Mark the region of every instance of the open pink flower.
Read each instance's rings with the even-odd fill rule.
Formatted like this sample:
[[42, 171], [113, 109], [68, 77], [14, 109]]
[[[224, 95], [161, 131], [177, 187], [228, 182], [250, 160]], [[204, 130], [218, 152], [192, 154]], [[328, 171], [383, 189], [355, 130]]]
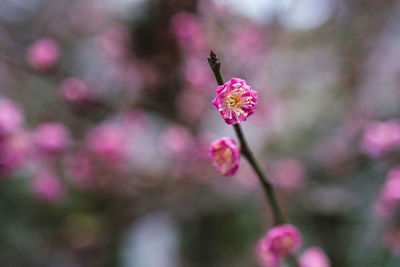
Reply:
[[330, 267], [330, 263], [329, 259], [325, 253], [321, 248], [317, 247], [311, 247], [303, 252], [299, 259], [299, 261], [300, 267]]
[[286, 225], [281, 225], [274, 227], [269, 230], [264, 238], [265, 245], [271, 252], [276, 254], [282, 257], [288, 256], [288, 255], [292, 254], [298, 250], [301, 245], [302, 241], [301, 235], [296, 227], [290, 224], [284, 224]]
[[217, 140], [213, 141], [209, 149], [209, 158], [211, 159], [212, 163], [216, 168], [220, 172], [225, 176], [229, 176], [235, 174], [238, 169], [240, 161], [240, 152], [235, 142], [232, 138], [225, 137]]
[[223, 85], [218, 87], [216, 91], [217, 95], [212, 103], [218, 110], [221, 114], [227, 124], [234, 124], [239, 123], [246, 120], [248, 116], [252, 115], [257, 105], [258, 96], [257, 92], [251, 89], [251, 86], [248, 86], [244, 80], [237, 78], [233, 78]]
[[60, 49], [58, 43], [54, 39], [50, 38], [42, 38], [33, 43], [28, 49], [26, 57], [29, 64], [34, 68], [40, 70], [48, 70], [52, 68], [57, 62], [59, 58], [60, 54]]

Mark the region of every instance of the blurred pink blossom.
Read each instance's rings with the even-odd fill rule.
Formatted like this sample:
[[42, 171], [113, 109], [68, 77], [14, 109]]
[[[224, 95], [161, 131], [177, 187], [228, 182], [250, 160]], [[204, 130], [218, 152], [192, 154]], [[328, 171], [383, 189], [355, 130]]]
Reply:
[[217, 109], [227, 124], [234, 124], [238, 123], [242, 121], [246, 121], [247, 117], [251, 116], [254, 112], [257, 106], [258, 95], [256, 91], [252, 90], [251, 86], [247, 85], [245, 80], [237, 78], [233, 78], [223, 85], [219, 86], [216, 91], [216, 96], [212, 103]]
[[212, 163], [217, 170], [222, 174], [226, 176], [230, 176], [235, 174], [239, 167], [240, 161], [240, 151], [234, 140], [231, 138], [225, 137], [220, 139], [219, 139], [212, 142], [209, 149], [209, 158], [211, 159]]
[[98, 2], [94, 2], [91, 0], [79, 0], [81, 1], [71, 2], [71, 7], [68, 13], [68, 20], [72, 27], [78, 32], [82, 34], [86, 34], [95, 32], [105, 23], [107, 15], [107, 11], [110, 9], [105, 8], [105, 5], [99, 5]]
[[198, 17], [194, 14], [185, 12], [182, 12], [177, 14], [172, 18], [171, 23], [171, 28], [177, 37], [180, 43], [187, 51], [192, 52], [198, 52], [204, 49], [206, 44], [204, 31], [200, 21]]
[[215, 139], [213, 134], [208, 132], [204, 132], [202, 133], [201, 133], [195, 137], [195, 144], [192, 148], [192, 150], [194, 154], [196, 159], [201, 160], [207, 160], [207, 164], [208, 162], [208, 151], [210, 143]]
[[9, 134], [16, 131], [20, 129], [24, 121], [24, 118], [20, 107], [13, 101], [9, 99], [0, 96], [0, 135], [7, 134]]
[[257, 244], [256, 251], [257, 249], [257, 257], [259, 264], [263, 267], [280, 267], [281, 265], [282, 259], [278, 254], [274, 253], [270, 250], [270, 248], [266, 242], [265, 243], [263, 238]]
[[380, 216], [385, 218], [392, 217], [396, 211], [399, 207], [400, 201], [400, 166], [396, 166], [390, 170], [388, 176], [387, 180], [380, 190], [380, 192], [374, 204], [376, 213]]
[[66, 173], [70, 176], [72, 181], [76, 185], [80, 188], [86, 188], [92, 185], [93, 179], [93, 162], [91, 158], [86, 153], [79, 151], [81, 152], [75, 152], [69, 155], [68, 156], [65, 161], [65, 165]]
[[298, 229], [294, 226], [290, 224], [285, 224], [283, 225], [275, 226], [268, 231], [262, 242], [264, 242], [267, 249], [273, 253], [277, 254], [281, 257], [285, 257], [294, 253], [299, 249], [302, 243], [302, 238]]
[[64, 98], [72, 102], [79, 102], [88, 98], [88, 87], [84, 81], [80, 79], [73, 77], [69, 77], [61, 82], [59, 87]]
[[117, 79], [122, 82], [123, 86], [131, 93], [135, 93], [140, 92], [140, 91], [143, 87], [145, 83], [146, 77], [149, 75], [145, 74], [146, 70], [142, 68], [140, 62], [132, 61], [131, 61], [126, 64], [121, 64], [120, 66], [121, 70], [117, 73], [118, 78]]
[[193, 123], [201, 119], [204, 114], [205, 109], [207, 108], [205, 95], [197, 91], [186, 89], [180, 94], [176, 102], [177, 107], [183, 119], [189, 123]]
[[232, 49], [235, 55], [236, 56], [240, 56], [243, 60], [251, 56], [258, 55], [265, 48], [266, 44], [265, 36], [266, 30], [261, 28], [261, 26], [248, 24], [234, 28], [232, 44]]
[[50, 38], [41, 38], [30, 45], [27, 51], [26, 59], [29, 64], [34, 68], [40, 70], [48, 70], [55, 66], [58, 61], [60, 54], [60, 48], [58, 44], [54, 39]]
[[187, 129], [183, 127], [175, 125], [174, 126], [170, 126], [165, 129], [161, 134], [160, 140], [161, 140], [162, 147], [168, 152], [177, 155], [182, 155], [185, 151], [186, 153], [193, 143], [193, 139], [191, 135]]
[[65, 192], [62, 184], [59, 177], [52, 171], [48, 169], [46, 169], [38, 172], [32, 181], [31, 185], [31, 189], [34, 194], [39, 198], [46, 201], [53, 202], [57, 202], [61, 200], [64, 196]]
[[184, 73], [186, 81], [195, 88], [197, 88], [202, 91], [207, 90], [208, 90], [208, 84], [210, 84], [210, 81], [213, 82], [212, 75], [208, 65], [204, 64], [203, 60], [197, 58], [191, 57], [185, 63]]
[[273, 178], [278, 186], [290, 190], [295, 190], [300, 188], [304, 186], [305, 180], [305, 170], [301, 163], [297, 159], [291, 158], [282, 158], [277, 160], [272, 164], [271, 169], [271, 173]]
[[138, 133], [142, 133], [146, 132], [149, 128], [150, 122], [147, 114], [144, 110], [140, 109], [133, 109], [135, 110], [130, 110], [126, 111], [121, 114], [123, 124], [129, 128], [132, 132], [136, 134]]
[[62, 124], [58, 122], [47, 122], [39, 125], [34, 133], [34, 142], [41, 152], [48, 154], [53, 154], [58, 153], [62, 151], [68, 147], [72, 142], [70, 133], [68, 129]]
[[110, 163], [116, 163], [126, 158], [127, 154], [126, 150], [128, 142], [128, 137], [127, 133], [124, 128], [120, 125], [115, 123], [107, 122], [99, 125], [92, 129], [87, 133], [86, 140], [86, 144], [89, 150], [96, 156], [100, 159]]
[[300, 267], [331, 267], [329, 259], [325, 253], [321, 248], [317, 247], [311, 247], [303, 252], [300, 257], [299, 259], [299, 263]]
[[400, 122], [397, 120], [390, 120], [382, 122], [378, 121], [374, 121], [367, 124], [364, 131], [361, 143], [361, 150], [368, 155], [374, 157], [378, 157], [383, 155], [384, 153], [399, 147], [400, 145]]
[[117, 59], [126, 57], [129, 50], [130, 41], [129, 34], [129, 30], [125, 26], [121, 24], [109, 26], [102, 31], [98, 37], [97, 41], [106, 54], [113, 58]]
[[13, 171], [22, 166], [26, 159], [27, 160], [31, 150], [31, 137], [28, 132], [24, 131], [20, 131], [11, 135], [0, 137], [0, 171]]

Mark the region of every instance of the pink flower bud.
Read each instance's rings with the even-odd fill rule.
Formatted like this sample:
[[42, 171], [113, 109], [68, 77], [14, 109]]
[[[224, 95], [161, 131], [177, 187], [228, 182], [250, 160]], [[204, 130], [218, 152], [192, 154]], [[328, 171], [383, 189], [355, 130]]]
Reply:
[[55, 202], [61, 200], [64, 195], [64, 190], [63, 186], [60, 181], [58, 176], [50, 170], [42, 170], [34, 177], [32, 181], [31, 188], [32, 192], [39, 198], [46, 201]]
[[251, 89], [251, 86], [248, 86], [244, 80], [237, 78], [233, 78], [223, 85], [218, 87], [216, 91], [217, 95], [212, 103], [217, 109], [220, 113], [227, 124], [234, 124], [239, 123], [246, 120], [249, 116], [253, 114], [256, 107], [257, 106], [258, 96], [257, 92]]
[[330, 267], [330, 263], [329, 259], [325, 253], [321, 248], [317, 247], [311, 247], [303, 252], [299, 259], [299, 261], [300, 267]]
[[263, 242], [265, 242], [265, 246], [272, 252], [282, 257], [288, 256], [288, 255], [292, 254], [298, 250], [301, 245], [302, 241], [301, 235], [296, 227], [290, 224], [284, 224], [286, 225], [281, 225], [273, 227], [269, 230], [264, 238]]
[[20, 129], [24, 120], [22, 112], [20, 108], [17, 104], [10, 100], [6, 98], [0, 97], [0, 135], [3, 134], [10, 134]]
[[27, 62], [34, 68], [40, 70], [48, 70], [52, 68], [57, 62], [59, 58], [60, 53], [60, 49], [58, 43], [54, 39], [50, 38], [42, 38], [31, 44], [28, 49], [26, 57], [27, 57]]
[[71, 143], [71, 139], [69, 130], [62, 124], [58, 122], [46, 122], [48, 123], [43, 123], [39, 125], [34, 134], [34, 141], [38, 148], [43, 152], [50, 154], [58, 153], [65, 149]]
[[209, 149], [209, 158], [211, 159], [212, 163], [216, 168], [221, 173], [226, 176], [234, 175], [238, 169], [240, 161], [240, 152], [235, 142], [232, 138], [225, 137], [217, 140], [213, 141]]

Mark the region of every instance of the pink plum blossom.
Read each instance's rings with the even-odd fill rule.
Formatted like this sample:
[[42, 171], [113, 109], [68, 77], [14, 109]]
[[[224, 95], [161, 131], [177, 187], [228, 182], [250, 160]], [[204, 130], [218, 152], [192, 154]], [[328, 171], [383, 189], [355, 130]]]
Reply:
[[0, 97], [0, 135], [6, 134], [10, 134], [20, 129], [24, 120], [24, 118], [20, 107], [13, 101], [9, 99], [2, 97]]
[[86, 144], [89, 150], [100, 159], [114, 163], [124, 159], [127, 155], [126, 147], [128, 142], [128, 137], [124, 128], [117, 124], [113, 123], [103, 123], [89, 131], [86, 137]]
[[60, 49], [58, 43], [54, 39], [50, 38], [43, 38], [36, 41], [28, 47], [26, 58], [27, 56], [27, 62], [34, 68], [40, 70], [48, 70], [55, 66], [59, 58], [60, 54]]
[[88, 96], [88, 87], [84, 81], [80, 79], [73, 77], [69, 77], [61, 82], [59, 88], [63, 97], [67, 100], [73, 102], [79, 102], [86, 99]]
[[232, 138], [226, 137], [219, 139], [212, 142], [208, 153], [212, 163], [219, 172], [226, 176], [234, 175], [238, 169], [240, 161], [240, 152], [238, 147], [235, 142]]
[[64, 195], [64, 189], [59, 177], [51, 170], [45, 169], [38, 172], [32, 181], [31, 188], [32, 192], [39, 198], [46, 201], [52, 202], [56, 202], [62, 199]]
[[234, 124], [239, 123], [242, 121], [246, 121], [247, 117], [251, 116], [254, 112], [257, 105], [258, 95], [256, 91], [252, 90], [251, 86], [247, 85], [245, 80], [237, 78], [233, 78], [223, 85], [218, 87], [216, 91], [216, 96], [212, 103], [217, 109], [220, 113], [227, 124]]
[[331, 267], [329, 259], [325, 253], [321, 248], [317, 247], [311, 247], [303, 252], [300, 257], [299, 259], [299, 263], [300, 267]]
[[37, 147], [43, 152], [50, 154], [58, 153], [65, 149], [69, 146], [71, 142], [71, 138], [69, 130], [62, 124], [58, 122], [47, 122], [39, 125], [36, 130], [34, 134], [34, 141]]
[[362, 138], [361, 145], [361, 149], [364, 153], [373, 157], [377, 157], [381, 156], [385, 153], [396, 148], [400, 147], [400, 122], [397, 120], [390, 120], [382, 122], [378, 121], [371, 122], [366, 125]]
[[301, 245], [302, 241], [302, 237], [301, 237], [300, 233], [296, 227], [290, 224], [285, 224], [283, 225], [275, 226], [268, 231], [262, 242], [264, 242], [268, 250], [280, 256], [281, 257], [285, 257], [294, 253], [298, 250]]

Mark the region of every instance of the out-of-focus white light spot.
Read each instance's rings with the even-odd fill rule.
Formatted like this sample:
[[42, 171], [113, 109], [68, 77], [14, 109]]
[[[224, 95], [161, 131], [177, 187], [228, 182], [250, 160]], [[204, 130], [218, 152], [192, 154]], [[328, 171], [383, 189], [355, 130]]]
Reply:
[[259, 22], [267, 22], [275, 17], [279, 17], [283, 25], [294, 29], [309, 30], [318, 27], [328, 20], [332, 12], [333, 7], [332, 0], [245, 0], [247, 1], [239, 0], [213, 0], [216, 4], [225, 6], [226, 8], [239, 15], [245, 16], [252, 20]]
[[286, 0], [287, 4], [284, 9], [281, 10], [280, 19], [281, 23], [286, 27], [300, 30], [310, 30], [319, 27], [329, 19], [332, 13], [333, 9], [333, 4], [331, 0], [302, 0], [300, 1]]
[[127, 267], [179, 267], [178, 258], [179, 237], [177, 227], [172, 218], [167, 213], [161, 212], [155, 212], [145, 216], [138, 221], [127, 235], [122, 248], [122, 266]]
[[222, 5], [229, 9], [234, 13], [248, 17], [248, 18], [256, 21], [263, 22], [270, 20], [273, 16], [277, 4], [278, 6], [278, 1], [274, 0], [217, 0], [213, 0], [215, 4]]

